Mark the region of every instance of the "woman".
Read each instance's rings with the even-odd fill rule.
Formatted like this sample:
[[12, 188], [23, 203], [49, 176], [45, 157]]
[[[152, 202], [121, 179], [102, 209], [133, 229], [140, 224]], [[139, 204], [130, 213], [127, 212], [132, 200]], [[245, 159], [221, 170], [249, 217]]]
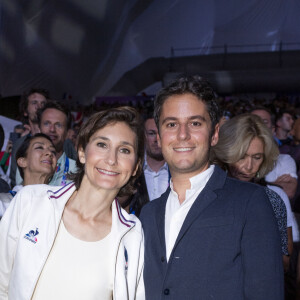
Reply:
[[[257, 182], [261, 180], [268, 172], [272, 170], [276, 162], [279, 153], [278, 148], [269, 130], [258, 116], [250, 114], [244, 114], [235, 117], [228, 121], [220, 128], [218, 144], [213, 147], [212, 156], [212, 161], [220, 165], [224, 169], [228, 171], [229, 175], [242, 181]], [[285, 267], [288, 267], [288, 257], [292, 251], [292, 236], [287, 239], [287, 209], [291, 213], [290, 203], [286, 195], [285, 204], [276, 192], [265, 186], [267, 195], [272, 205], [277, 221], [281, 239], [282, 253], [284, 256]]]
[[24, 187], [16, 196], [0, 223], [0, 299], [73, 299], [102, 299], [144, 299], [142, 274], [143, 264], [143, 232], [139, 220], [133, 215], [128, 215], [114, 198], [132, 193], [135, 178], [141, 173], [144, 152], [143, 145], [143, 130], [136, 111], [128, 106], [112, 109], [94, 114], [82, 127], [78, 136], [78, 148], [77, 173], [73, 175], [73, 182], [63, 187], [52, 187], [45, 185]]
[[23, 186], [34, 184], [46, 184], [49, 182], [55, 171], [56, 163], [57, 163], [56, 154], [54, 146], [50, 138], [42, 133], [39, 133], [35, 135], [26, 138], [16, 153], [16, 157], [17, 163], [21, 176], [23, 180], [23, 184], [19, 186], [14, 187], [14, 189], [8, 193], [0, 193], [0, 217], [1, 218], [13, 197]]

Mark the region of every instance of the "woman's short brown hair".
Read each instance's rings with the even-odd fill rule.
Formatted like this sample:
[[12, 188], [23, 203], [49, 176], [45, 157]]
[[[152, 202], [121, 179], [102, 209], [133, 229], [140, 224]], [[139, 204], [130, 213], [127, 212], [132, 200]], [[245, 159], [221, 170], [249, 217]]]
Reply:
[[[132, 176], [126, 185], [122, 187], [117, 196], [124, 196], [131, 195], [134, 190], [134, 183], [137, 177], [139, 177], [142, 171], [144, 155], [144, 130], [142, 124], [141, 119], [138, 113], [134, 108], [126, 106], [122, 106], [124, 107], [113, 108], [95, 113], [82, 125], [79, 131], [77, 139], [77, 149], [81, 149], [85, 152], [86, 147], [90, 140], [91, 136], [99, 130], [103, 128], [108, 125], [114, 124], [119, 122], [123, 122], [127, 124], [132, 131], [136, 134], [136, 153], [137, 157], [138, 169], [135, 175], [136, 176]], [[78, 157], [76, 161], [77, 168], [77, 172], [70, 175], [70, 179], [74, 181], [76, 188], [79, 189], [85, 172], [85, 165], [80, 162]]]

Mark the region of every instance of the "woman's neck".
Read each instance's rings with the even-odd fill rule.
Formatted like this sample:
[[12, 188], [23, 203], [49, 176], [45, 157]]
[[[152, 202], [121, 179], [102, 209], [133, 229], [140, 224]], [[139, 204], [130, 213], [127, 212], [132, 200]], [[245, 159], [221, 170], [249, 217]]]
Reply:
[[111, 191], [101, 189], [97, 189], [93, 186], [83, 180], [79, 189], [70, 199], [67, 204], [67, 207], [72, 210], [76, 211], [85, 219], [90, 219], [98, 220], [104, 217], [111, 215], [111, 209], [112, 203], [116, 197], [118, 192], [113, 190]]
[[24, 175], [23, 186], [34, 184], [47, 184], [50, 177], [48, 174], [27, 174], [25, 171]]

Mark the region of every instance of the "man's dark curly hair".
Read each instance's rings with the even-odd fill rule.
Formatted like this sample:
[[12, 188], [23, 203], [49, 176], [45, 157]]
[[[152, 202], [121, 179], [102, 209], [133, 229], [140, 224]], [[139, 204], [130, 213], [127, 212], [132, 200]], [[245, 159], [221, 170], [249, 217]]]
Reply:
[[173, 96], [188, 94], [192, 94], [205, 104], [211, 120], [211, 135], [213, 135], [216, 125], [219, 121], [220, 115], [220, 110], [215, 100], [215, 93], [213, 89], [208, 82], [204, 80], [198, 75], [182, 77], [174, 81], [169, 85], [161, 89], [156, 96], [154, 103], [154, 119], [159, 131], [159, 120], [164, 102], [170, 97]]

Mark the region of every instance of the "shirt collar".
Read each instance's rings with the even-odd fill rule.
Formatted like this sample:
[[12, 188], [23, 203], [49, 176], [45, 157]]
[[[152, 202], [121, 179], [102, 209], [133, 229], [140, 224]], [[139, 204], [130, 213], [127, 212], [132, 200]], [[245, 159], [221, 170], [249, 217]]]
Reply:
[[[183, 203], [187, 202], [186, 200], [199, 191], [200, 191], [204, 188], [214, 171], [215, 166], [214, 165], [210, 165], [209, 168], [202, 172], [194, 176], [189, 179], [191, 184], [191, 188], [186, 191], [186, 199]], [[174, 190], [173, 187], [173, 183], [171, 178], [170, 183], [171, 192], [177, 194]]]

